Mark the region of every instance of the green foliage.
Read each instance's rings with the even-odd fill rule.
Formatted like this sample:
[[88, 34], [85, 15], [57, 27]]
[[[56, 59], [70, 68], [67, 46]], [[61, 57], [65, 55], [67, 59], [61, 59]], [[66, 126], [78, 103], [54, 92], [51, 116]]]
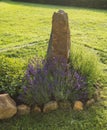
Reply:
[[26, 103], [30, 105], [38, 104], [38, 105], [42, 106], [46, 103], [51, 100], [58, 100], [56, 101], [63, 100], [67, 100], [69, 95], [68, 91], [70, 91], [70, 86], [72, 86], [72, 82], [71, 71], [68, 78], [68, 72], [64, 71], [66, 70], [66, 64], [65, 60], [60, 60], [60, 64], [58, 64], [59, 59], [55, 58], [55, 59], [44, 60], [36, 57], [35, 58], [31, 60], [28, 66], [25, 76], [25, 86], [22, 87], [22, 92], [19, 98]]
[[25, 85], [22, 89], [21, 99], [25, 102], [30, 105], [37, 104], [41, 106], [43, 105], [50, 100], [58, 100], [56, 101], [65, 100], [71, 100], [69, 101], [73, 102], [76, 100], [80, 100], [84, 103], [94, 95], [96, 89], [95, 86], [99, 79], [101, 71], [99, 68], [99, 63], [97, 58], [93, 53], [89, 52], [84, 48], [80, 46], [72, 46], [71, 54], [70, 57], [69, 61], [70, 65], [70, 69], [66, 72], [66, 63], [64, 59], [60, 61], [60, 65], [59, 66], [58, 61], [60, 59], [55, 58], [51, 60], [46, 61], [36, 57], [32, 59], [28, 66], [25, 77]]
[[107, 113], [106, 108], [104, 111], [100, 105], [95, 105], [95, 106], [88, 109], [89, 110], [79, 111], [81, 112], [70, 110], [72, 111], [67, 111], [59, 110], [48, 113], [41, 113], [37, 114], [33, 113], [32, 115], [29, 115], [14, 117], [8, 120], [1, 121], [0, 124], [0, 130], [21, 130], [19, 129], [28, 130], [48, 130], [106, 130], [107, 124]]
[[[18, 117], [16, 116], [8, 120], [0, 120], [0, 130], [17, 130], [21, 129], [26, 130], [80, 130], [106, 130], [107, 128], [107, 70], [107, 15], [107, 11], [91, 9], [75, 8], [60, 6], [44, 5], [15, 2], [5, 2], [1, 1], [0, 4], [0, 54], [6, 55], [9, 59], [18, 60], [18, 64], [21, 63], [18, 58], [23, 58], [26, 62], [26, 58], [42, 52], [43, 50], [46, 55], [47, 45], [43, 43], [48, 43], [49, 36], [51, 27], [51, 17], [54, 11], [61, 9], [64, 9], [68, 13], [71, 32], [72, 47], [75, 48], [79, 47], [80, 45], [85, 46], [89, 48], [86, 52], [93, 50], [101, 60], [102, 64], [102, 71], [105, 76], [105, 80], [101, 83], [105, 85], [105, 89], [103, 91], [103, 96], [104, 104], [101, 99], [101, 103], [96, 103], [96, 105], [88, 109], [81, 112], [76, 112], [72, 110], [70, 112], [58, 110], [54, 112], [46, 113], [48, 114], [41, 113], [37, 114], [29, 115]], [[35, 44], [31, 44], [34, 41], [36, 41]], [[25, 47], [22, 46], [24, 43]], [[28, 45], [33, 45], [29, 47]], [[97, 0], [97, 4], [99, 0]], [[2, 58], [0, 62], [1, 63]], [[102, 97], [102, 92], [101, 95]]]
[[88, 91], [90, 96], [88, 97], [91, 97], [94, 93], [95, 89], [94, 85], [98, 82], [101, 76], [101, 72], [102, 74], [98, 58], [92, 51], [88, 51], [88, 49], [84, 47], [80, 46], [72, 46], [70, 57], [70, 64], [71, 68], [73, 68], [83, 76], [85, 77], [87, 83]]
[[[106, 9], [107, 7], [107, 0], [22, 0], [25, 2], [32, 2], [46, 4], [51, 4], [60, 5], [64, 5], [71, 6], [69, 5], [74, 6], [79, 6], [86, 7], [90, 8], [88, 7], [95, 8], [102, 8]], [[17, 1], [21, 1], [19, 0], [14, 0]]]
[[81, 46], [74, 45], [76, 46], [72, 46], [71, 48], [71, 52], [70, 57], [71, 66], [75, 67], [73, 68], [75, 69], [81, 73], [81, 74], [86, 76], [87, 80], [94, 81], [94, 83], [97, 79], [98, 80], [99, 75], [101, 74], [100, 65], [98, 58], [93, 52], [94, 51], [88, 51], [90, 50], [85, 47]]
[[46, 54], [47, 47], [47, 43], [48, 43], [51, 30], [51, 20], [53, 12], [58, 11], [56, 10], [62, 9], [66, 12], [68, 13], [71, 33], [72, 35], [71, 39], [72, 41], [72, 45], [75, 44], [87, 45], [87, 47], [90, 47], [100, 51], [106, 51], [106, 45], [107, 41], [106, 37], [107, 35], [107, 25], [106, 23], [107, 19], [106, 14], [107, 16], [107, 11], [101, 10], [73, 8], [69, 7], [60, 6], [44, 5], [15, 2], [1, 2], [0, 5], [0, 10], [1, 8], [0, 15], [1, 19], [0, 34], [0, 54], [2, 54], [12, 58], [13, 57], [23, 58], [26, 60], [30, 55], [31, 57], [36, 54], [41, 55], [41, 53]]
[[22, 84], [22, 80], [24, 73], [24, 68], [25, 66], [23, 60], [20, 60], [8, 58], [4, 56], [0, 56], [0, 93], [8, 93], [12, 96], [16, 96], [18, 94], [19, 88], [20, 88]]

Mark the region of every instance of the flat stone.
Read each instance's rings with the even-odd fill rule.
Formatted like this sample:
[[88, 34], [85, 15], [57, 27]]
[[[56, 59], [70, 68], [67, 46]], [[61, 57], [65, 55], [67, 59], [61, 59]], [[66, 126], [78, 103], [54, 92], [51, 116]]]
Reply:
[[10, 94], [0, 94], [0, 119], [5, 119], [13, 117], [16, 113], [17, 111], [16, 103], [15, 102], [9, 95]]
[[79, 111], [83, 110], [83, 103], [80, 101], [75, 101], [73, 109]]
[[40, 113], [41, 112], [41, 108], [37, 105], [35, 105], [33, 109], [33, 112], [36, 113]]
[[43, 112], [48, 112], [58, 109], [58, 103], [55, 101], [52, 101], [48, 102], [48, 103], [44, 105]]
[[31, 113], [30, 112], [30, 107], [24, 104], [20, 104], [22, 105], [18, 105], [17, 108], [17, 114], [19, 115], [23, 115]]

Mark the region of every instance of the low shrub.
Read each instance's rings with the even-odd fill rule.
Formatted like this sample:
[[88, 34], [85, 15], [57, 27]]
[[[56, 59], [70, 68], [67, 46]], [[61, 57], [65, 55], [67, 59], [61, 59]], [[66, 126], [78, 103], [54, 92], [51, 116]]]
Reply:
[[66, 100], [68, 97], [67, 92], [70, 85], [68, 79], [69, 81], [69, 77], [67, 77], [67, 71], [65, 71], [65, 67], [66, 65], [63, 59], [59, 62], [62, 64], [58, 64], [58, 59], [51, 59], [47, 61], [45, 60], [39, 59], [38, 60], [36, 56], [36, 58], [32, 59], [28, 66], [28, 68], [25, 77], [25, 85], [22, 90], [22, 95], [20, 95], [20, 98], [26, 103], [30, 105], [37, 104], [41, 106], [42, 106], [46, 103], [51, 100], [58, 100], [56, 101], [62, 100]]
[[38, 105], [42, 106], [46, 103], [51, 100], [55, 100], [59, 101], [66, 100], [71, 100], [69, 101], [73, 102], [76, 100], [80, 100], [84, 102], [85, 102], [90, 98], [92, 97], [95, 91], [95, 86], [93, 85], [97, 82], [98, 78], [98, 70], [97, 65], [98, 61], [90, 52], [89, 54], [83, 49], [78, 48], [73, 48], [71, 52], [71, 54], [69, 63], [69, 69], [67, 69], [67, 65], [64, 59], [56, 59], [56, 58], [48, 60], [49, 61], [45, 60], [37, 58], [37, 57], [31, 60], [28, 66], [25, 77], [25, 85], [26, 86], [22, 87], [20, 98], [22, 100], [26, 103], [30, 105], [38, 104]]
[[17, 96], [17, 95], [19, 91], [19, 89], [22, 85], [22, 79], [24, 75], [25, 68], [25, 64], [24, 64], [23, 60], [21, 60], [10, 58], [4, 56], [0, 56], [0, 93], [8, 93], [12, 96], [14, 97]]
[[88, 92], [88, 97], [91, 97], [93, 94], [95, 90], [95, 87], [94, 87], [96, 83], [100, 80], [101, 72], [101, 71], [99, 63], [99, 59], [98, 58], [93, 52], [82, 46], [74, 45], [76, 46], [72, 46], [72, 48], [70, 58], [70, 67], [77, 71], [80, 75], [84, 77], [87, 84]]

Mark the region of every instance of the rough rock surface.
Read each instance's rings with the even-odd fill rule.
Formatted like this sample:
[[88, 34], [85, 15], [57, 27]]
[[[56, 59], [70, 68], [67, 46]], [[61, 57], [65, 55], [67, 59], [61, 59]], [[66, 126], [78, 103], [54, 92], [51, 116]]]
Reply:
[[67, 12], [66, 14], [63, 10], [59, 10], [56, 14], [56, 11], [53, 15], [52, 22], [52, 29], [49, 43], [48, 52], [47, 56], [50, 57], [55, 57], [68, 60], [70, 51], [70, 32], [68, 20], [68, 17]]
[[73, 109], [78, 111], [83, 110], [83, 103], [80, 101], [75, 101]]
[[32, 111], [36, 113], [42, 112], [41, 111], [41, 110], [39, 106], [35, 105]]
[[48, 102], [48, 103], [44, 105], [43, 112], [47, 112], [52, 111], [58, 109], [58, 103], [55, 101], [52, 101]]
[[17, 110], [16, 104], [12, 98], [7, 94], [1, 94], [0, 97], [0, 119], [3, 119], [10, 118], [16, 114]]
[[24, 104], [20, 104], [22, 105], [18, 105], [17, 108], [17, 114], [19, 115], [23, 115], [31, 113], [30, 112], [30, 107]]

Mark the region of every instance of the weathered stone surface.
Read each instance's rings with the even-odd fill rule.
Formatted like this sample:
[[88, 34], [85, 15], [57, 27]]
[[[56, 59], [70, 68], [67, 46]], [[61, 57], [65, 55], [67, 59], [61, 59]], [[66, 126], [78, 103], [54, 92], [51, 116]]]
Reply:
[[50, 102], [44, 105], [43, 112], [47, 112], [52, 111], [58, 109], [58, 103], [55, 101], [50, 101]]
[[32, 111], [32, 112], [37, 113], [41, 112], [41, 108], [39, 106], [35, 105]]
[[0, 97], [0, 119], [3, 119], [10, 118], [16, 114], [17, 110], [16, 104], [12, 98], [7, 94], [1, 94]]
[[73, 109], [78, 111], [83, 110], [83, 103], [80, 101], [75, 101]]
[[91, 99], [87, 101], [86, 104], [87, 107], [92, 105], [96, 102], [95, 101], [94, 99]]
[[68, 101], [62, 101], [60, 102], [59, 103], [59, 108], [64, 109], [71, 109], [71, 103]]
[[56, 11], [53, 15], [52, 22], [52, 30], [49, 43], [48, 52], [47, 56], [50, 57], [55, 57], [64, 59], [68, 60], [70, 51], [70, 32], [68, 20], [68, 17], [67, 12], [66, 14], [63, 10], [59, 10], [56, 14]]
[[17, 114], [19, 115], [23, 115], [31, 113], [30, 112], [30, 107], [24, 104], [20, 104], [22, 105], [17, 106]]

